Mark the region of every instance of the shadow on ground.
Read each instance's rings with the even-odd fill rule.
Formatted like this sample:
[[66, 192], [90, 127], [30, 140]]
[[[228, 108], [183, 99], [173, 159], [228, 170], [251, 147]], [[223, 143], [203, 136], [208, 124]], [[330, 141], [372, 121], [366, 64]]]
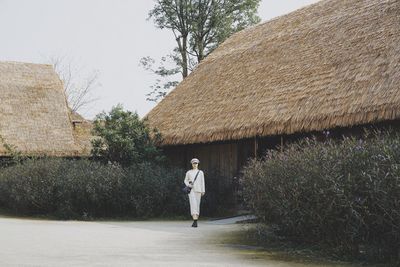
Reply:
[[217, 245], [227, 247], [236, 250], [238, 254], [247, 259], [269, 262], [274, 261], [278, 263], [286, 262], [294, 265], [301, 264], [299, 265], [319, 267], [319, 266], [336, 267], [343, 266], [348, 267], [371, 266], [378, 266], [382, 267], [388, 265], [369, 264], [362, 262], [353, 262], [337, 260], [339, 258], [328, 254], [324, 251], [317, 247], [303, 246], [291, 243], [283, 240], [279, 240], [275, 237], [271, 237], [267, 242], [261, 243], [255, 238], [257, 228], [255, 223], [245, 223], [254, 220], [254, 217], [248, 216], [245, 217], [242, 216], [231, 218], [208, 222], [212, 224], [224, 225], [235, 224], [238, 226], [229, 231], [221, 231], [209, 241]]

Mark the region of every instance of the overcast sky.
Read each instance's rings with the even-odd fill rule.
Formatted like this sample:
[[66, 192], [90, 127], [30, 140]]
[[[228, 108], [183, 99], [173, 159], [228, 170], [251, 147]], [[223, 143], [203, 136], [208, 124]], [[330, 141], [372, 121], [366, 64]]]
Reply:
[[[156, 77], [142, 69], [139, 65], [139, 60], [145, 56], [150, 56], [156, 59], [168, 54], [175, 45], [170, 31], [156, 29], [151, 21], [146, 20], [148, 12], [154, 5], [154, 0], [0, 0], [0, 61], [14, 61], [40, 63], [45, 63], [52, 57], [62, 57], [81, 70], [82, 79], [94, 70], [99, 72], [98, 81], [102, 84], [93, 92], [98, 100], [87, 109], [81, 111], [85, 117], [90, 119], [103, 110], [108, 111], [116, 104], [121, 103], [127, 110], [137, 111], [141, 118], [148, 113], [156, 104], [146, 100], [145, 94], [150, 91], [150, 87], [155, 81]], [[259, 14], [263, 21], [285, 14], [309, 4], [317, 2], [317, 0], [262, 0], [259, 10]]]

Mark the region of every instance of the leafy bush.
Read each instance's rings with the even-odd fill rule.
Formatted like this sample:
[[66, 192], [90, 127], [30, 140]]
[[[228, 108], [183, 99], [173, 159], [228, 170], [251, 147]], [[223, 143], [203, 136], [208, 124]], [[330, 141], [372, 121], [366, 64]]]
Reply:
[[[154, 144], [160, 141], [161, 135], [154, 129], [151, 131], [147, 125], [145, 120], [140, 120], [138, 114], [128, 111], [124, 111], [122, 105], [111, 108], [113, 109], [108, 113], [103, 112], [97, 115], [94, 121], [93, 135], [98, 137], [92, 141], [92, 156], [105, 162], [117, 163], [123, 166], [129, 166], [135, 164], [147, 162], [163, 162], [165, 158]], [[151, 135], [153, 132], [153, 138]]]
[[330, 140], [323, 142], [307, 139], [287, 146], [281, 151], [270, 151], [263, 160], [252, 160], [244, 169], [242, 180], [245, 201], [263, 223], [274, 226], [279, 234], [300, 242], [313, 244], [317, 243], [327, 245], [337, 252], [355, 257], [368, 257], [381, 260], [399, 260], [400, 246], [400, 138], [399, 134], [376, 133], [359, 140], [352, 138], [345, 138], [341, 142]]
[[[62, 219], [85, 219], [119, 217], [144, 218], [166, 216], [190, 216], [188, 197], [181, 192], [184, 178], [184, 171], [173, 167], [168, 168], [162, 165], [149, 162], [140, 163], [124, 168], [115, 164], [104, 164], [98, 161], [45, 158], [43, 159], [28, 159], [4, 168], [0, 168], [0, 208], [16, 215], [42, 215]], [[207, 193], [202, 200], [201, 211], [204, 216], [224, 215], [228, 213], [234, 202], [231, 184], [217, 173], [206, 174]]]
[[234, 212], [236, 201], [234, 192], [233, 181], [228, 178], [221, 175], [218, 170], [211, 170], [205, 173], [206, 192], [205, 196], [201, 199], [201, 211], [202, 215], [209, 216], [223, 216], [232, 214]]
[[184, 171], [169, 169], [150, 163], [142, 163], [128, 169], [124, 169], [117, 165], [111, 164], [106, 165], [96, 162], [85, 160], [47, 159], [28, 160], [0, 170], [0, 207], [17, 215], [45, 215], [65, 219], [87, 219], [99, 217], [137, 217], [142, 218], [166, 215], [181, 215], [187, 213], [188, 207], [185, 196], [180, 193], [181, 178]]
[[174, 168], [168, 168], [151, 163], [144, 163], [137, 166], [133, 166], [128, 169], [125, 178], [126, 193], [131, 196], [131, 200], [136, 214], [141, 217], [145, 217], [167, 215], [187, 215], [189, 209], [186, 197], [181, 191], [182, 179], [184, 176], [184, 171]]

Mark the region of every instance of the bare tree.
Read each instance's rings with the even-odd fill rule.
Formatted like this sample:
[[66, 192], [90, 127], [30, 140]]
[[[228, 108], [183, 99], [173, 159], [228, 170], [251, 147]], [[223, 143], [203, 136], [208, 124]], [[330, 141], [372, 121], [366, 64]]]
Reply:
[[81, 111], [83, 108], [87, 108], [88, 105], [100, 99], [92, 94], [94, 90], [101, 85], [98, 80], [99, 72], [95, 70], [88, 73], [86, 77], [81, 78], [82, 68], [78, 68], [71, 60], [67, 61], [65, 57], [61, 57], [53, 56], [55, 57], [50, 57], [49, 62], [53, 65], [56, 72], [58, 74], [64, 85], [64, 90], [67, 100], [70, 109], [75, 112]]

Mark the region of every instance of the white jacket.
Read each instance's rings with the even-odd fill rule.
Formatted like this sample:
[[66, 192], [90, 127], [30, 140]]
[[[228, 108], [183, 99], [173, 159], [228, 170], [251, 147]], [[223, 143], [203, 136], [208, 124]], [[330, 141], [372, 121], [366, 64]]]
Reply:
[[196, 180], [193, 185], [192, 190], [195, 192], [201, 193], [205, 193], [205, 186], [204, 175], [203, 171], [199, 170], [192, 170], [194, 169], [187, 171], [186, 174], [184, 181], [185, 185], [189, 186], [189, 182], [193, 182], [198, 171], [199, 171], [199, 173]]

